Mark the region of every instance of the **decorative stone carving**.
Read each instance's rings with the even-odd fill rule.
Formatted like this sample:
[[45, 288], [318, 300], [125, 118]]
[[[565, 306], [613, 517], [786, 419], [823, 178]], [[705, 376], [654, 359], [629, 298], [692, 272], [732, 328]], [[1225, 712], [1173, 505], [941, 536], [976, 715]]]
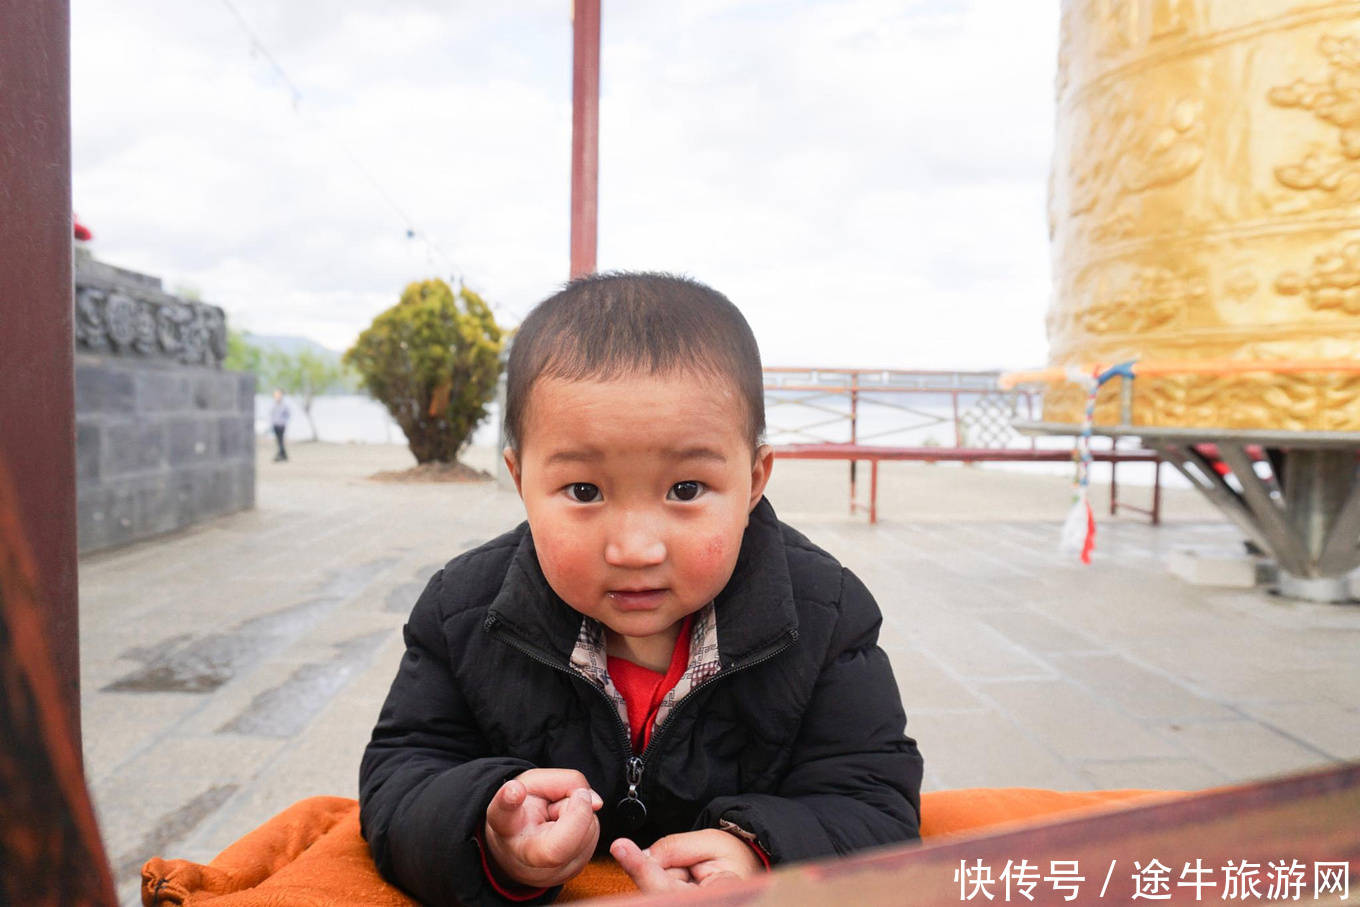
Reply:
[[137, 304], [125, 294], [115, 291], [107, 296], [104, 305], [104, 320], [109, 339], [118, 350], [122, 351], [130, 347], [136, 335], [135, 319], [137, 312]]
[[108, 344], [101, 307], [106, 294], [102, 291], [91, 287], [77, 287], [75, 323], [75, 333], [78, 346], [97, 351], [105, 349]]
[[154, 354], [156, 350], [157, 337], [155, 307], [152, 303], [143, 300], [138, 307], [136, 318], [136, 335], [133, 345], [136, 352], [146, 356]]
[[96, 352], [169, 359], [182, 363], [219, 367], [227, 354], [226, 316], [219, 307], [182, 299], [159, 290], [157, 281], [140, 275], [130, 275], [95, 262], [79, 261], [75, 303], [75, 339], [78, 348]]

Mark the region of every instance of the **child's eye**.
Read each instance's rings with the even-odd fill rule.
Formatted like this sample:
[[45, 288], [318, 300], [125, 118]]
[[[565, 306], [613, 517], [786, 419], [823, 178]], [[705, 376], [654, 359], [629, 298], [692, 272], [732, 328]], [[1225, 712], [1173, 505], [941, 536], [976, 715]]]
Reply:
[[574, 500], [581, 503], [591, 503], [598, 499], [599, 495], [599, 490], [597, 486], [589, 483], [573, 483], [567, 487], [568, 494]]
[[689, 501], [695, 499], [701, 492], [704, 488], [702, 483], [695, 481], [681, 481], [672, 486], [671, 491], [675, 499], [682, 501]]

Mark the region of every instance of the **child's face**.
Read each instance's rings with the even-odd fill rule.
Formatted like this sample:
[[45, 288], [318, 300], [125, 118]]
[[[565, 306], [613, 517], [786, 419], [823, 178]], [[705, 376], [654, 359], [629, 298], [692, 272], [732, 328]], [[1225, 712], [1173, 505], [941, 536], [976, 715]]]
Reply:
[[774, 457], [768, 445], [760, 448], [753, 464], [743, 401], [728, 384], [694, 374], [669, 377], [639, 376], [621, 380], [569, 382], [546, 377], [532, 387], [518, 458], [508, 447], [504, 455], [527, 511], [539, 562], [550, 585], [567, 604], [625, 637], [658, 635], [709, 602], [725, 586], [734, 569], [748, 517], [764, 491]]

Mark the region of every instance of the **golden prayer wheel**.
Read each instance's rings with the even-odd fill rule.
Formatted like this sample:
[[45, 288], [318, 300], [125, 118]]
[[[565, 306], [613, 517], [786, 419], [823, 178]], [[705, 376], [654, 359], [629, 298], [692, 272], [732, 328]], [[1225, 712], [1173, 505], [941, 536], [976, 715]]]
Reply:
[[[1360, 360], [1360, 2], [1289, 2], [1285, 0], [1063, 0], [1057, 88], [1057, 124], [1049, 206], [1055, 290], [1047, 324], [1053, 366], [1138, 360], [1241, 361]], [[1121, 400], [1120, 380], [1104, 385], [1097, 400], [1096, 423], [1152, 426], [1342, 432], [1360, 431], [1360, 374], [1322, 371], [1153, 374], [1134, 381], [1131, 400]], [[1080, 423], [1087, 389], [1071, 382], [1051, 385], [1043, 401], [1045, 422]]]

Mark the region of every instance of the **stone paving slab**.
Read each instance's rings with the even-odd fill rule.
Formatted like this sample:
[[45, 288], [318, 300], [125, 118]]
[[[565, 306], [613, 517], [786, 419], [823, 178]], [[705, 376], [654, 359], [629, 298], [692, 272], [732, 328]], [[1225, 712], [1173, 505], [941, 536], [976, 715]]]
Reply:
[[[846, 512], [846, 464], [783, 461], [776, 468], [768, 495], [779, 514], [860, 574], [885, 613], [881, 636], [926, 763], [925, 787], [1030, 786], [1069, 789], [1144, 787], [1194, 789], [1360, 756], [1360, 607], [1296, 605], [1261, 592], [1191, 588], [1167, 573], [1162, 559], [1178, 545], [1239, 545], [1237, 534], [1191, 493], [1166, 494], [1167, 525], [1156, 530], [1133, 518], [1102, 519], [1096, 564], [1085, 568], [1054, 547], [1069, 495], [1063, 476], [887, 463], [880, 474], [880, 524]], [[367, 476], [411, 464], [404, 447], [297, 444], [287, 464], [273, 464], [268, 446], [258, 449], [258, 508], [162, 538], [81, 559], [82, 698], [87, 772], [124, 903], [137, 904], [135, 870], [152, 854], [204, 861], [297, 799], [318, 794], [356, 796], [359, 758], [402, 653], [401, 625], [430, 574], [454, 555], [511, 528], [524, 517], [518, 497], [495, 484], [407, 485], [372, 482]], [[474, 448], [467, 459], [484, 470], [493, 467], [492, 451]]]

